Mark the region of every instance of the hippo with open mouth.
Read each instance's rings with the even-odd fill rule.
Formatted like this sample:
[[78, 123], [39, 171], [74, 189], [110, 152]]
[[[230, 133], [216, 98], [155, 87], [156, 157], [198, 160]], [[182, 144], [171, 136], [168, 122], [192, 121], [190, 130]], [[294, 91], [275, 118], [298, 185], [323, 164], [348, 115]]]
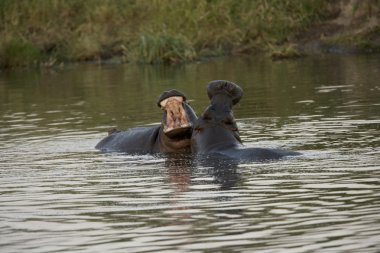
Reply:
[[207, 87], [207, 93], [210, 100], [210, 104], [199, 118], [187, 102], [186, 96], [182, 93], [176, 90], [167, 91], [161, 94], [158, 101], [158, 106], [162, 108], [164, 112], [161, 124], [157, 126], [133, 128], [126, 131], [113, 130], [109, 132], [109, 135], [99, 142], [96, 146], [97, 149], [106, 152], [113, 152], [113, 151], [137, 154], [156, 153], [189, 152], [200, 155], [211, 155], [246, 161], [259, 161], [279, 159], [286, 156], [292, 156], [301, 155], [298, 152], [275, 149], [246, 147], [242, 143], [234, 116], [231, 108], [240, 101], [244, 91], [236, 84], [232, 82], [223, 80], [217, 80], [209, 83]]
[[194, 123], [197, 119], [196, 114], [187, 102], [186, 96], [182, 93], [176, 90], [172, 90], [161, 93], [157, 105], [164, 110], [163, 119], [160, 125], [151, 127], [139, 127], [130, 129], [125, 131], [121, 131], [116, 129], [109, 131], [109, 135], [100, 141], [95, 148], [105, 152], [123, 152], [133, 154], [162, 153], [175, 152], [183, 152], [190, 151], [191, 144], [192, 128]]

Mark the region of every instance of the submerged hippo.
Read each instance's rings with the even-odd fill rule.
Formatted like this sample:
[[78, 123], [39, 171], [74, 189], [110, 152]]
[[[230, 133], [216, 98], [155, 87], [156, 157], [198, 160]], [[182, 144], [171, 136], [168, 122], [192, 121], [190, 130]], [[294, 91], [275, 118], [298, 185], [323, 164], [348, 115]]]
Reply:
[[278, 159], [287, 156], [299, 155], [301, 153], [276, 149], [258, 148], [244, 147], [240, 138], [237, 125], [232, 112], [232, 107], [239, 102], [242, 97], [243, 93], [242, 89], [237, 85], [229, 81], [219, 80], [208, 83], [207, 92], [210, 100], [210, 104], [199, 118], [195, 121], [192, 137], [192, 152], [200, 154], [213, 154], [240, 160], [254, 161], [258, 161]]
[[192, 127], [197, 118], [196, 114], [187, 102], [184, 94], [176, 90], [171, 90], [161, 94], [158, 100], [158, 106], [162, 108], [164, 112], [162, 123], [158, 126], [133, 128], [126, 131], [114, 130], [109, 131], [109, 135], [100, 141], [95, 148], [105, 152], [123, 152], [133, 154], [159, 153], [174, 152], [179, 152], [190, 151], [191, 143]]

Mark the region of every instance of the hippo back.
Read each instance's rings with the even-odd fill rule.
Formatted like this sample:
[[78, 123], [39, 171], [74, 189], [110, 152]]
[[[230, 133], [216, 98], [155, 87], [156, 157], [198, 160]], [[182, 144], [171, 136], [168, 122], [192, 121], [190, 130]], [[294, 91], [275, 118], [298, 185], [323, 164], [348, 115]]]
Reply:
[[133, 128], [126, 131], [120, 131], [114, 132], [109, 135], [100, 141], [95, 147], [95, 148], [100, 150], [104, 152], [123, 152], [133, 154], [142, 154], [158, 152], [157, 137], [161, 126], [156, 126], [154, 127], [143, 127]]

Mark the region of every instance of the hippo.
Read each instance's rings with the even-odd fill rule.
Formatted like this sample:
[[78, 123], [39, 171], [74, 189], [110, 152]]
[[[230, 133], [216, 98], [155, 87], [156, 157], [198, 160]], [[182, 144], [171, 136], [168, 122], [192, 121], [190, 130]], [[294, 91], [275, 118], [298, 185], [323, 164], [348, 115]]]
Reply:
[[163, 119], [160, 125], [148, 127], [140, 127], [134, 128], [124, 131], [113, 129], [109, 131], [107, 136], [94, 147], [104, 152], [122, 152], [130, 154], [146, 154], [159, 153], [182, 152], [191, 152], [191, 146], [192, 127], [197, 119], [195, 112], [188, 103], [185, 95], [181, 92], [177, 90], [169, 90], [161, 94], [158, 100], [157, 105], [164, 110]]
[[301, 154], [298, 152], [275, 149], [246, 147], [242, 143], [232, 109], [241, 99], [243, 95], [243, 90], [236, 84], [232, 82], [223, 80], [217, 80], [209, 83], [207, 87], [207, 93], [210, 100], [210, 104], [199, 118], [191, 107], [187, 102], [187, 98], [182, 92], [175, 90], [166, 91], [160, 95], [157, 105], [164, 110], [163, 119], [160, 125], [149, 127], [139, 127], [130, 129], [126, 131], [122, 131], [115, 129], [110, 130], [108, 136], [101, 140], [95, 147], [104, 152], [122, 152], [132, 154], [191, 152], [199, 157], [203, 155], [210, 157], [228, 159], [233, 163], [236, 161], [259, 161], [279, 159], [288, 156], [295, 156]]
[[193, 131], [191, 139], [192, 148], [192, 152], [201, 155], [211, 155], [234, 159], [241, 161], [259, 161], [280, 159], [286, 156], [292, 156], [301, 155], [298, 152], [275, 149], [246, 147], [242, 143], [236, 122], [233, 115], [232, 107], [238, 103], [242, 97], [243, 91], [238, 85], [232, 82], [223, 80], [217, 80], [209, 83], [207, 87], [207, 93], [210, 100], [210, 104], [205, 110], [202, 115], [198, 118], [193, 126]]

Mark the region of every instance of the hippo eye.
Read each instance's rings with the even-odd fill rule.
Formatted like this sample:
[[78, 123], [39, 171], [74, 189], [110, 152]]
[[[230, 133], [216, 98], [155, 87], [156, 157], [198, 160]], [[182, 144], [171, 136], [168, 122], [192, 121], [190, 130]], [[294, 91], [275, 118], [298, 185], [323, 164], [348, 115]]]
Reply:
[[203, 129], [201, 127], [197, 126], [194, 128], [195, 133], [200, 133]]
[[205, 113], [202, 118], [205, 120], [211, 120], [211, 118], [209, 114], [207, 113]]
[[230, 130], [235, 132], [238, 131], [237, 125], [236, 124], [234, 120], [230, 118], [226, 119], [223, 122]]
[[222, 122], [227, 125], [232, 125], [234, 123], [231, 119], [227, 119]]

